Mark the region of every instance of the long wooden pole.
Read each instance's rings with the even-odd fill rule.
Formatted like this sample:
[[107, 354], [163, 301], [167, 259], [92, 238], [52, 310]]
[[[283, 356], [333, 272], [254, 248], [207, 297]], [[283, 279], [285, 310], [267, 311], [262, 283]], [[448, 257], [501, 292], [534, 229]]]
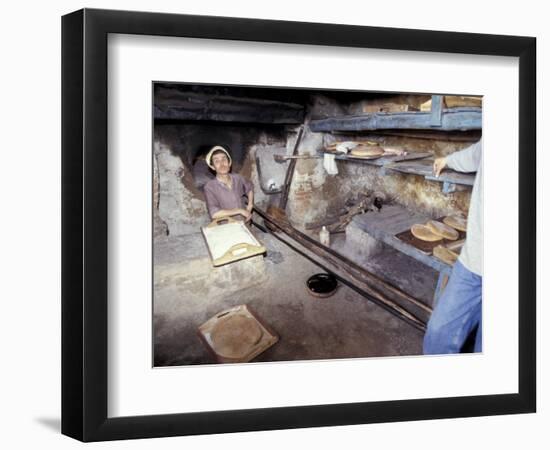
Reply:
[[[294, 157], [290, 162], [285, 175], [285, 179], [282, 192], [279, 203], [279, 207], [285, 211], [291, 184], [297, 160]], [[292, 156], [297, 156], [298, 152], [299, 145], [303, 134], [304, 125], [301, 125], [298, 134], [294, 147], [293, 151]]]
[[[392, 313], [424, 332], [426, 323], [386, 296], [372, 285], [379, 285], [383, 288], [414, 304], [427, 312], [431, 313], [431, 308], [395, 287], [384, 281], [345, 258], [293, 228], [290, 224], [255, 207], [255, 211], [271, 225], [278, 229], [281, 233], [275, 233], [274, 236], [305, 256], [317, 263], [354, 289]], [[290, 238], [289, 240], [278, 235], [282, 233]], [[313, 258], [312, 255], [320, 257], [322, 261]]]
[[368, 281], [379, 286], [411, 303], [430, 314], [433, 312], [432, 308], [417, 299], [376, 275], [366, 270], [344, 256], [315, 240], [291, 226], [281, 215], [276, 217], [260, 209], [255, 207], [255, 211], [263, 218], [271, 223], [276, 224], [280, 229], [294, 238], [306, 242], [323, 250], [327, 254], [354, 272], [358, 273]]

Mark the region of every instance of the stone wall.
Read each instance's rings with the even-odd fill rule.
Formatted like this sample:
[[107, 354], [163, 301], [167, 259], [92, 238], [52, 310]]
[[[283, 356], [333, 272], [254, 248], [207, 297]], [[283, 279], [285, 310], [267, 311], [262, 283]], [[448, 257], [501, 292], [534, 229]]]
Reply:
[[[262, 127], [258, 125], [234, 126], [227, 124], [201, 126], [201, 124], [174, 124], [155, 127], [154, 156], [154, 212], [155, 236], [195, 234], [199, 227], [209, 222], [204, 196], [200, 187], [211, 174], [192, 165], [198, 148], [206, 148], [218, 141], [228, 140], [238, 148], [232, 170], [253, 181], [256, 204], [263, 208], [270, 204], [278, 204], [280, 195], [271, 195], [261, 190], [261, 181], [265, 189], [267, 180], [275, 180], [277, 185], [282, 185], [287, 164], [273, 163], [273, 153], [291, 154], [298, 134], [299, 126]], [[426, 181], [423, 177], [382, 171], [378, 168], [359, 162], [337, 161], [338, 175], [328, 175], [323, 166], [323, 160], [319, 158], [297, 160], [287, 206], [287, 214], [294, 225], [302, 229], [308, 224], [338, 213], [346, 201], [365, 191], [380, 191], [389, 200], [435, 217], [452, 213], [468, 211], [471, 188], [465, 187], [449, 194], [442, 194], [442, 183]], [[314, 95], [308, 105], [304, 132], [299, 148], [299, 155], [316, 155], [331, 139], [343, 140], [343, 136], [311, 132], [306, 124], [313, 118], [327, 117], [355, 112], [369, 103], [384, 103], [384, 99], [362, 100], [346, 104], [322, 95]], [[472, 142], [451, 141], [444, 135], [439, 139], [360, 133], [355, 135], [346, 135], [345, 139], [374, 140], [386, 145], [400, 146], [411, 152], [429, 152], [436, 156], [446, 155], [465, 147]], [[256, 155], [262, 160], [262, 181], [260, 179], [256, 163]], [[413, 99], [404, 96], [391, 101], [411, 103]]]
[[174, 155], [169, 146], [156, 141], [154, 145], [154, 156], [157, 162], [159, 175], [159, 188], [158, 215], [168, 228], [168, 234], [174, 236], [199, 232], [199, 227], [205, 225], [209, 222], [204, 198], [198, 190], [191, 188], [192, 183], [190, 170], [179, 157]]
[[[210, 146], [200, 145], [200, 128], [196, 125], [165, 125], [155, 128], [154, 146], [153, 201], [155, 238], [161, 238], [166, 235], [179, 236], [198, 232], [200, 228], [210, 222], [202, 187], [208, 177], [215, 177], [209, 169], [204, 170], [204, 161], [199, 159], [193, 166], [197, 151]], [[254, 185], [255, 202], [265, 208], [274, 197], [263, 193], [260, 184], [259, 176], [255, 161], [257, 150], [272, 161], [273, 168], [275, 164], [272, 160], [272, 153], [287, 146], [287, 131], [282, 127], [267, 131], [260, 129], [253, 131], [252, 127], [246, 132], [248, 139], [238, 139], [236, 145], [243, 146], [234, 160], [232, 171], [252, 181]], [[203, 141], [223, 139], [219, 136], [212, 137], [211, 125], [204, 129]], [[234, 128], [224, 135], [232, 136], [237, 133]], [[190, 142], [189, 136], [194, 136]], [[229, 128], [225, 124], [222, 128]], [[275, 167], [280, 170], [282, 166]]]
[[[336, 161], [338, 175], [328, 175], [324, 168], [322, 159], [297, 160], [287, 211], [292, 223], [299, 228], [304, 228], [307, 223], [317, 222], [331, 215], [337, 214], [347, 200], [365, 191], [378, 191], [383, 193], [388, 201], [395, 202], [413, 210], [418, 210], [434, 217], [455, 213], [467, 213], [471, 191], [469, 187], [459, 186], [456, 192], [445, 195], [442, 191], [442, 183], [429, 181], [420, 176], [396, 173], [388, 171], [384, 173], [380, 168], [359, 162], [345, 161]], [[436, 157], [449, 154], [466, 147], [474, 142], [453, 141], [442, 135], [440, 139], [433, 139], [361, 133], [354, 135], [338, 136], [325, 133], [313, 133], [306, 128], [299, 154], [314, 154], [323, 148], [326, 143], [333, 140], [373, 140], [385, 145], [403, 147], [409, 152], [430, 152]], [[329, 115], [330, 111], [326, 103], [317, 102], [308, 113], [308, 118]]]

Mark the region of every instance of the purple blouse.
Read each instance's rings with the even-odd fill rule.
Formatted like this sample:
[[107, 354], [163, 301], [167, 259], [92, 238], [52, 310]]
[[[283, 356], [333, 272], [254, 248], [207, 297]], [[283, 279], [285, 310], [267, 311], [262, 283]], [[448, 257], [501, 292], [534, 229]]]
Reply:
[[216, 178], [211, 180], [205, 184], [204, 189], [208, 211], [211, 217], [220, 210], [225, 209], [245, 208], [244, 197], [253, 189], [252, 183], [240, 175], [231, 173], [229, 175], [232, 181], [232, 189], [230, 189], [223, 183]]

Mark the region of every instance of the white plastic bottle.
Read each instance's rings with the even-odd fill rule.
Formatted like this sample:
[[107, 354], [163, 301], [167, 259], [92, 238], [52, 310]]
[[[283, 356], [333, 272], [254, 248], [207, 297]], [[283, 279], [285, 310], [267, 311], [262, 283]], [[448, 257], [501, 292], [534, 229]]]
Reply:
[[321, 230], [319, 235], [320, 239], [320, 243], [325, 246], [329, 247], [330, 245], [330, 234], [328, 230], [327, 231], [326, 226], [323, 226]]

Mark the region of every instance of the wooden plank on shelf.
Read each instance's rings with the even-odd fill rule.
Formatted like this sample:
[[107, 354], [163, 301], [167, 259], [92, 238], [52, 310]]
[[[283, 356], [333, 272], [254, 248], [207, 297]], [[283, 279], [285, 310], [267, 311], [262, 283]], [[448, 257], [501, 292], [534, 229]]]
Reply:
[[465, 238], [450, 242], [445, 246], [449, 249], [455, 251], [460, 251], [465, 242]]
[[[459, 240], [455, 241], [443, 238], [441, 240], [428, 242], [429, 241], [423, 241], [415, 237], [412, 233], [409, 226], [407, 230], [397, 234], [396, 237], [401, 240], [411, 245], [421, 251], [432, 256], [435, 246], [442, 245], [449, 249], [454, 251], [455, 249], [460, 247], [465, 242], [466, 233], [462, 231], [459, 231]], [[433, 219], [439, 222], [442, 222], [443, 218]]]
[[[482, 106], [482, 97], [466, 96], [444, 96], [444, 106], [447, 108], [455, 108], [459, 107], [466, 108], [472, 107], [481, 108]], [[431, 111], [432, 103], [431, 99], [421, 104], [420, 111]]]
[[437, 130], [379, 130], [375, 133], [380, 136], [395, 136], [418, 139], [439, 140], [449, 142], [477, 142], [481, 137], [481, 130], [456, 131], [444, 131], [436, 129]]
[[464, 107], [477, 107], [482, 108], [482, 97], [468, 96], [456, 96], [444, 96], [444, 102], [447, 108]]
[[424, 112], [428, 112], [431, 111], [432, 101], [432, 99], [429, 100], [425, 102], [420, 105], [420, 111]]
[[432, 218], [429, 216], [408, 210], [400, 205], [386, 205], [381, 209], [379, 213], [371, 213], [355, 216], [353, 219], [354, 224], [374, 238], [440, 272], [446, 273], [450, 273], [450, 266], [449, 266], [433, 256], [398, 238], [396, 235], [409, 231], [411, 226], [417, 223], [425, 223]]
[[323, 119], [310, 120], [309, 129], [314, 132], [353, 132], [373, 130], [396, 129], [427, 130], [477, 130], [481, 129], [482, 121], [482, 117], [481, 108], [455, 108], [453, 109], [447, 109], [442, 112], [440, 126], [434, 126], [432, 123], [432, 116], [431, 111], [421, 112], [387, 113], [380, 113], [349, 116], [334, 117]]
[[433, 175], [433, 160], [420, 160], [422, 161], [417, 161], [399, 162], [387, 165], [386, 168], [404, 173], [425, 176], [429, 175]]
[[431, 219], [429, 216], [408, 210], [400, 205], [384, 205], [381, 210], [377, 213], [361, 215], [354, 218], [354, 222], [360, 226], [360, 228], [364, 230], [376, 238], [387, 235], [393, 236], [409, 229], [414, 223], [424, 223]]
[[411, 152], [404, 155], [399, 155], [387, 154], [380, 157], [368, 158], [363, 158], [327, 150], [322, 150], [320, 153], [334, 154], [337, 160], [344, 160], [356, 162], [362, 162], [367, 164], [381, 167], [395, 162], [413, 160], [421, 159], [431, 157], [433, 154], [426, 152]]
[[430, 157], [432, 156], [432, 153], [426, 152], [410, 152], [405, 155], [395, 155], [383, 156], [377, 160], [378, 164], [376, 165], [384, 165], [401, 161], [418, 160]]
[[449, 183], [456, 184], [460, 185], [473, 186], [475, 181], [475, 173], [464, 173], [458, 172], [451, 170], [446, 169], [441, 172], [440, 177], [436, 177], [432, 174], [424, 176], [427, 181], [434, 181], [444, 183]]
[[444, 169], [441, 173], [439, 177], [435, 177], [433, 173], [433, 160], [427, 159], [409, 162], [399, 162], [383, 166], [387, 169], [409, 174], [422, 176], [429, 181], [434, 181], [442, 183], [451, 183], [463, 185], [473, 186], [475, 179], [475, 174], [469, 173], [463, 173], [448, 169]]

